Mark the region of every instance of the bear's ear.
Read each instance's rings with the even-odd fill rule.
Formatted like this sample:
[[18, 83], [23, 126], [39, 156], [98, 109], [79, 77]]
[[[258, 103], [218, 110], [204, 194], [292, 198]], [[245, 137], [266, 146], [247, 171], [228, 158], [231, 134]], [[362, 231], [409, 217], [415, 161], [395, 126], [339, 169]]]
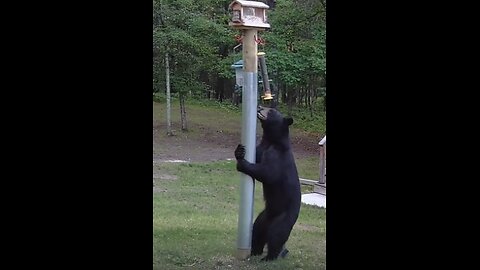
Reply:
[[293, 118], [289, 117], [285, 117], [284, 120], [284, 124], [285, 122], [288, 126], [292, 124], [293, 124]]

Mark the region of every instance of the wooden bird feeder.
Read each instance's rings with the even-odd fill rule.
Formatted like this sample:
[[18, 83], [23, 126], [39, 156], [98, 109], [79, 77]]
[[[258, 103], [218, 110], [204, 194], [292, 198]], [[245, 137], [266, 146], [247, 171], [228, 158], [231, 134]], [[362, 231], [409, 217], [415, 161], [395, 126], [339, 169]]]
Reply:
[[270, 28], [270, 24], [268, 24], [267, 19], [266, 10], [268, 10], [269, 6], [261, 2], [239, 0], [235, 0], [228, 6], [232, 11], [232, 15], [231, 22], [228, 24], [231, 26], [238, 29], [250, 29], [254, 28], [258, 29], [263, 30]]

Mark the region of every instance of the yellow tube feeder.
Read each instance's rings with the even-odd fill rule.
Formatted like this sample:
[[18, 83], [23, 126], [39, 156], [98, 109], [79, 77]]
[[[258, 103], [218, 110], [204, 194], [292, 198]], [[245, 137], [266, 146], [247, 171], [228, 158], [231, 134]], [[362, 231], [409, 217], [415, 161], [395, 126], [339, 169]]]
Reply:
[[266, 53], [262, 52], [257, 53], [257, 54], [259, 61], [260, 67], [262, 74], [263, 83], [264, 93], [265, 94], [260, 97], [264, 100], [272, 100], [274, 95], [271, 93], [270, 86], [269, 82], [267, 69], [265, 59], [265, 54]]

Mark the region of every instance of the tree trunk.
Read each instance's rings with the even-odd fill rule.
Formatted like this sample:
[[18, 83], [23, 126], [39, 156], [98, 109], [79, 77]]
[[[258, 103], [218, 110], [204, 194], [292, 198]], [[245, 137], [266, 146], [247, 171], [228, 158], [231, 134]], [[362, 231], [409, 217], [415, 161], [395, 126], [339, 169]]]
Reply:
[[225, 85], [224, 83], [224, 79], [218, 76], [217, 78], [216, 87], [216, 95], [218, 101], [223, 102], [224, 96], [224, 89]]
[[287, 100], [287, 86], [284, 82], [283, 84], [282, 91], [283, 89], [282, 98], [282, 102], [283, 104], [287, 104], [288, 103]]
[[181, 120], [182, 131], [188, 131], [187, 124], [186, 112], [185, 103], [185, 93], [181, 92], [182, 93], [179, 93], [180, 104], [180, 108]]
[[305, 98], [305, 88], [303, 85], [297, 92], [298, 101], [297, 101], [299, 106], [304, 107], [302, 106], [306, 105]]
[[327, 100], [326, 101], [327, 96], [325, 95], [323, 98], [323, 105], [324, 109], [323, 107], [324, 112], [326, 112]]
[[293, 89], [289, 89], [288, 94], [288, 115], [290, 115], [291, 117], [293, 105], [294, 99], [293, 100], [294, 92], [297, 90]]
[[166, 75], [166, 86], [167, 106], [167, 134], [168, 136], [172, 136], [173, 135], [171, 125], [171, 103], [170, 84], [170, 75], [169, 58], [168, 53], [169, 52], [165, 53], [165, 57]]
[[311, 84], [308, 88], [307, 100], [308, 106], [310, 112], [310, 116], [313, 117], [313, 113], [312, 104], [311, 97], [313, 90], [312, 92], [312, 87]]
[[228, 100], [232, 100], [233, 85], [231, 85], [231, 80], [224, 79], [224, 91], [225, 89], [224, 95], [224, 99]]

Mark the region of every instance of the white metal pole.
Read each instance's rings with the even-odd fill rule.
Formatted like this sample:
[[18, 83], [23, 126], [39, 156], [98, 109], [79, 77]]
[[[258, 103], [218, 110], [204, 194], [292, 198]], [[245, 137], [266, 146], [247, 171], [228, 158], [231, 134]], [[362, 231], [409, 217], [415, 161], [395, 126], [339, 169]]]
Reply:
[[[257, 58], [257, 45], [256, 41], [257, 29], [247, 29], [244, 31], [243, 46], [243, 75], [244, 81], [242, 99], [242, 130], [241, 141], [246, 150], [245, 159], [251, 163], [255, 163], [256, 133], [257, 97], [257, 88], [258, 82], [257, 67], [258, 63]], [[244, 259], [250, 256], [253, 220], [254, 196], [254, 179], [245, 174], [241, 173], [240, 180], [240, 202], [238, 223], [237, 258]]]

